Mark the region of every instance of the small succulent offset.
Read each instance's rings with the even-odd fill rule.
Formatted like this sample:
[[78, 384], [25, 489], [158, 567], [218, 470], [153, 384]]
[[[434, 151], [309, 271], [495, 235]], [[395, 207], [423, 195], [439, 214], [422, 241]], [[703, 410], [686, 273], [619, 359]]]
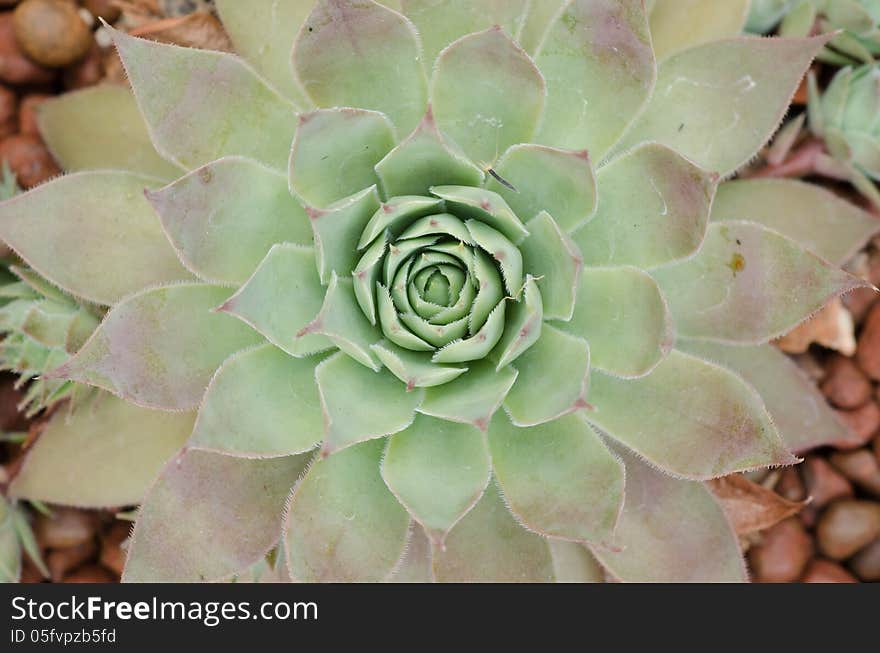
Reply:
[[[77, 92], [45, 104], [39, 119], [47, 142], [69, 174], [0, 205], [0, 235], [35, 270], [73, 296], [110, 309], [88, 342], [47, 377], [106, 389], [73, 413], [55, 414], [10, 487], [14, 496], [82, 506], [140, 505], [124, 579], [194, 581], [244, 577], [272, 551], [273, 574], [298, 581], [590, 581], [606, 577], [637, 581], [734, 581], [746, 578], [736, 535], [704, 481], [730, 473], [797, 462], [792, 452], [849, 435], [793, 364], [766, 343], [798, 324], [835, 296], [866, 283], [837, 269], [878, 227], [870, 216], [814, 186], [783, 180], [725, 181], [773, 135], [808, 64], [828, 40], [739, 38], [747, 4], [701, 33], [674, 2], [630, 0], [568, 0], [564, 2], [416, 0], [382, 4], [367, 0], [220, 0], [216, 5], [240, 55], [180, 48], [113, 33], [134, 92], [110, 86]], [[661, 64], [651, 42], [664, 43]], [[714, 3], [692, 2], [694, 13]]]
[[829, 64], [845, 66], [861, 62], [870, 63], [880, 54], [880, 0], [753, 0], [746, 29], [755, 33], [767, 33], [777, 26], [779, 35], [786, 37], [804, 37], [816, 32], [834, 34], [827, 47], [820, 52], [817, 58]]
[[855, 68], [849, 67], [843, 68], [837, 72], [824, 93], [820, 93], [814, 76], [810, 74], [810, 95], [808, 109], [809, 127], [814, 134], [823, 140], [828, 151], [835, 163], [830, 172], [843, 179], [849, 180], [858, 190], [880, 208], [880, 194], [875, 183], [880, 180], [880, 68], [876, 63]]

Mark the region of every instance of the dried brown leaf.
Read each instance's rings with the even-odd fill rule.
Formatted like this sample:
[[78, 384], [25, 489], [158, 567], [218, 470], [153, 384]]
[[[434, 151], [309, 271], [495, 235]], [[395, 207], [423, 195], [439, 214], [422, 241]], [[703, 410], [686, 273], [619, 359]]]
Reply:
[[743, 536], [764, 530], [799, 512], [808, 502], [793, 502], [785, 499], [774, 492], [737, 474], [709, 481], [708, 486], [718, 499], [738, 535]]

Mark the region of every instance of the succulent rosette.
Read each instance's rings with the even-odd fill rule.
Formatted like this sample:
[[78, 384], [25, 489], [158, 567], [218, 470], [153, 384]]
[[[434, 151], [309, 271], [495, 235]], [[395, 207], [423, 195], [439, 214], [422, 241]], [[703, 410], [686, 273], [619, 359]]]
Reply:
[[[37, 271], [72, 296], [108, 308], [90, 340], [46, 376], [104, 389], [90, 404], [55, 415], [10, 488], [16, 496], [87, 506], [140, 505], [125, 575], [127, 580], [217, 580], [239, 575], [276, 549], [274, 573], [298, 581], [582, 581], [602, 579], [734, 581], [746, 578], [737, 538], [704, 481], [730, 473], [796, 462], [792, 452], [848, 435], [790, 361], [766, 343], [799, 323], [836, 295], [865, 284], [836, 267], [877, 229], [871, 217], [811, 185], [785, 181], [721, 181], [752, 157], [775, 131], [808, 64], [827, 39], [741, 39], [744, 9], [701, 33], [671, 3], [607, 0], [462, 2], [458, 0], [226, 2], [216, 4], [240, 55], [175, 47], [113, 33], [133, 89], [106, 86], [48, 102], [39, 117], [46, 141], [69, 173], [0, 206], [0, 235]], [[663, 44], [659, 66], [651, 38]], [[808, 203], [808, 215], [788, 207]]]

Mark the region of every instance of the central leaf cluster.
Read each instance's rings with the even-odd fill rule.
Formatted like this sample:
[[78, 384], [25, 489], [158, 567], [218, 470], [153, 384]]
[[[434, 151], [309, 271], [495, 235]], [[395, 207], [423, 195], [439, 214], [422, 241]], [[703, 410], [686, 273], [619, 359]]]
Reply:
[[353, 273], [355, 295], [367, 319], [382, 330], [385, 339], [406, 350], [426, 353], [434, 364], [452, 364], [484, 359], [500, 346], [496, 362], [502, 366], [531, 345], [539, 333], [530, 333], [517, 317], [516, 305], [525, 304], [540, 313], [541, 297], [532, 277], [524, 275], [522, 255], [517, 245], [528, 233], [516, 215], [498, 195], [482, 189], [459, 186], [432, 187], [430, 197], [416, 196], [395, 197], [382, 205], [365, 227], [358, 246], [361, 257]]

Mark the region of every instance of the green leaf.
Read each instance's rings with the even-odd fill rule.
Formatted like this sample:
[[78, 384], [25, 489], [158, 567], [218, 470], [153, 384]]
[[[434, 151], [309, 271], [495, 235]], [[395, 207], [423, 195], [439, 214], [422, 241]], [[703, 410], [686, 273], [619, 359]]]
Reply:
[[526, 225], [530, 235], [523, 241], [520, 247], [525, 271], [536, 278], [541, 294], [546, 319], [570, 320], [574, 313], [575, 304], [583, 267], [583, 261], [580, 250], [549, 214], [543, 212]]
[[739, 377], [725, 369], [673, 350], [650, 375], [636, 380], [625, 380], [598, 373], [592, 376], [589, 399], [594, 408], [586, 413], [586, 419], [660, 469], [684, 478], [703, 480], [766, 466], [791, 464], [798, 462], [786, 449], [758, 393]]
[[410, 132], [418, 123], [425, 110], [427, 101], [426, 80], [422, 64], [420, 40], [414, 26], [403, 16], [377, 3], [354, 0], [319, 0], [297, 37], [293, 52], [293, 66], [304, 89], [319, 107], [348, 106], [380, 111], [388, 116], [401, 134]]
[[193, 169], [227, 155], [243, 155], [263, 162], [279, 170], [286, 168], [295, 125], [295, 108], [262, 80], [244, 61], [230, 54], [210, 50], [186, 48], [133, 37], [113, 29], [112, 35], [155, 146], [163, 157], [187, 169]]
[[475, 333], [471, 337], [458, 339], [445, 345], [433, 355], [432, 362], [437, 363], [451, 364], [482, 360], [487, 356], [501, 340], [505, 329], [506, 302], [501, 302], [489, 315], [484, 325]]
[[176, 410], [190, 410], [197, 407], [214, 372], [231, 353], [256, 344], [261, 339], [257, 333], [229, 316], [217, 313], [214, 309], [228, 297], [228, 289], [193, 283], [188, 283], [150, 289], [130, 297], [115, 306], [78, 354], [51, 374], [48, 378], [64, 378], [97, 386], [143, 407]]
[[56, 504], [92, 508], [104, 508], [137, 504], [141, 502], [147, 490], [164, 465], [184, 444], [191, 432], [195, 416], [191, 413], [172, 413], [142, 408], [108, 395], [100, 394], [71, 413], [67, 406], [54, 413], [46, 428], [30, 449], [23, 465], [10, 487], [10, 493], [14, 496], [33, 501], [44, 501]]
[[382, 464], [382, 476], [389, 488], [417, 522], [422, 525], [432, 540], [441, 544], [452, 527], [473, 508], [482, 495], [491, 477], [491, 464], [485, 435], [470, 426], [428, 417], [420, 416], [407, 430], [390, 437]]
[[520, 300], [511, 302], [502, 337], [498, 344], [498, 348], [495, 353], [498, 357], [497, 369], [504, 367], [518, 359], [540, 338], [544, 314], [542, 295], [534, 278], [530, 274], [526, 279], [522, 296]]
[[516, 426], [533, 426], [555, 420], [569, 413], [585, 407], [590, 373], [590, 350], [586, 341], [558, 330], [548, 323], [543, 325], [541, 335], [537, 342], [516, 361], [516, 367], [519, 373], [518, 381], [507, 395], [504, 406]]
[[312, 358], [296, 359], [271, 345], [264, 346], [234, 354], [220, 368], [212, 380], [204, 397], [189, 446], [228, 455], [265, 458], [309, 452], [321, 441], [324, 427], [322, 410], [315, 375], [316, 360]]
[[292, 494], [285, 529], [285, 540], [292, 576], [295, 581], [310, 582], [377, 582], [385, 579], [394, 570], [404, 551], [410, 522], [409, 516], [386, 486], [380, 474], [380, 467], [384, 442], [374, 441], [349, 448], [314, 464]]
[[880, 229], [880, 222], [870, 214], [822, 187], [792, 179], [750, 179], [726, 182], [720, 186], [713, 204], [711, 218], [714, 222], [746, 219], [760, 223], [785, 235], [832, 263], [842, 265], [861, 249], [867, 240]]
[[829, 299], [859, 287], [869, 287], [868, 283], [831, 266], [790, 239], [755, 223], [736, 221], [725, 221], [710, 224], [705, 243], [697, 255], [687, 261], [657, 270], [653, 274], [666, 296], [679, 333], [684, 336], [744, 344], [761, 344], [786, 333], [822, 307]]
[[543, 112], [546, 90], [542, 75], [529, 56], [497, 26], [485, 31], [465, 36], [453, 43], [440, 54], [435, 65], [430, 95], [438, 126], [461, 146], [473, 160], [492, 163], [511, 145], [531, 141]]
[[321, 286], [317, 271], [315, 254], [313, 248], [292, 244], [275, 244], [252, 276], [219, 310], [234, 316], [249, 325], [278, 347], [295, 356], [309, 355], [333, 347], [332, 342], [324, 336], [313, 334], [300, 334], [302, 329], [306, 328], [320, 311], [325, 298], [325, 289]]
[[327, 290], [323, 306], [313, 321], [297, 334], [297, 338], [319, 335], [329, 338], [337, 347], [364, 366], [377, 371], [380, 366], [371, 348], [381, 337], [379, 331], [371, 325], [361, 309], [355, 295], [351, 278], [339, 278], [334, 271]]
[[576, 150], [587, 149], [594, 160], [599, 161], [619, 138], [650, 96], [656, 75], [656, 68], [644, 6], [642, 0], [568, 0], [563, 9], [554, 19], [535, 59], [547, 82], [547, 104], [544, 119], [535, 142]]
[[522, 31], [519, 40], [523, 48], [532, 55], [543, 41], [546, 34], [553, 23], [554, 19], [568, 0], [542, 0], [538, 1], [532, 0], [529, 5]]
[[797, 453], [853, 438], [852, 433], [831, 408], [814, 383], [793, 361], [778, 349], [770, 345], [755, 347], [731, 346], [704, 341], [682, 339], [676, 346], [682, 351], [725, 367], [739, 375], [757, 390], [764, 402], [787, 447]]
[[669, 146], [704, 169], [728, 176], [751, 158], [766, 142], [779, 125], [792, 97], [810, 62], [829, 37], [824, 36], [810, 39], [770, 39], [745, 37], [713, 42], [681, 52], [669, 58], [660, 66], [654, 94], [648, 106], [617, 147], [617, 151], [624, 151], [641, 142], [654, 141]]
[[311, 243], [312, 235], [308, 217], [303, 209], [290, 195], [285, 176], [254, 161], [239, 157], [227, 157], [201, 167], [161, 190], [147, 192], [147, 197], [158, 214], [165, 230], [184, 263], [203, 280], [220, 284], [241, 285], [249, 278], [274, 244], [288, 242]]
[[749, 0], [728, 0], [720, 3], [715, 0], [656, 0], [654, 7], [650, 14], [650, 27], [654, 50], [658, 59], [663, 59], [679, 51], [705, 43], [739, 35], [742, 31], [749, 13], [750, 5]]
[[471, 425], [483, 431], [487, 430], [492, 417], [501, 406], [517, 377], [517, 371], [509, 366], [496, 371], [494, 364], [486, 359], [469, 364], [469, 371], [453, 381], [436, 387], [427, 388], [418, 412], [430, 416]]
[[380, 187], [386, 199], [402, 196], [420, 196], [427, 195], [431, 187], [437, 184], [457, 185], [468, 187], [481, 185], [484, 178], [483, 170], [469, 160], [465, 154], [438, 129], [431, 107], [412, 133], [376, 165], [376, 173], [380, 181]]
[[634, 265], [645, 268], [688, 257], [698, 250], [704, 239], [718, 175], [705, 172], [664, 145], [647, 144], [619, 157], [600, 169], [598, 175], [599, 207], [595, 218], [574, 234], [574, 239], [580, 247], [587, 265]]
[[0, 495], [0, 583], [17, 583], [20, 579], [22, 564], [22, 548], [15, 527], [15, 508]]
[[361, 442], [387, 436], [402, 431], [411, 425], [423, 397], [423, 390], [407, 391], [407, 387], [385, 369], [375, 372], [342, 353], [337, 353], [319, 364], [314, 370], [324, 416], [325, 431], [322, 454], [326, 456]]
[[403, 558], [390, 578], [390, 582], [401, 583], [433, 583], [432, 558], [430, 541], [420, 525], [414, 524], [412, 528]]
[[347, 108], [333, 108], [301, 114], [293, 143], [289, 167], [290, 187], [304, 202], [316, 207], [324, 207], [376, 184], [377, 179], [374, 167], [395, 145], [394, 128], [384, 115], [376, 112]]
[[585, 338], [590, 346], [593, 367], [620, 377], [633, 378], [648, 374], [666, 355], [674, 343], [675, 335], [666, 302], [656, 282], [646, 273], [634, 267], [587, 268], [582, 273], [574, 314], [570, 322], [555, 322], [555, 326], [574, 335]]
[[468, 371], [468, 367], [438, 365], [431, 362], [431, 355], [427, 353], [417, 352], [397, 346], [391, 343], [383, 341], [372, 346], [371, 348], [386, 368], [399, 379], [404, 382], [409, 390], [420, 387], [431, 387], [445, 384], [457, 378]]
[[547, 542], [552, 557], [555, 579], [557, 583], [605, 583], [605, 572], [599, 563], [586, 547], [580, 543], [551, 539]]
[[434, 544], [433, 549], [433, 568], [436, 579], [441, 582], [551, 582], [555, 577], [549, 549], [545, 539], [522, 528], [507, 509], [495, 484], [490, 483], [482, 498], [451, 532], [445, 541], [445, 547]]
[[41, 136], [56, 159], [67, 172], [102, 169], [122, 170], [162, 179], [173, 179], [180, 175], [180, 169], [163, 159], [152, 144], [146, 125], [130, 90], [124, 86], [112, 84], [103, 84], [55, 96], [37, 106], [37, 118]]
[[621, 451], [626, 468], [626, 499], [616, 531], [616, 549], [592, 546], [593, 553], [615, 578], [628, 582], [703, 582], [742, 582], [748, 580], [738, 541], [720, 506], [703, 484], [672, 478], [639, 461], [637, 457]]
[[524, 22], [530, 0], [491, 0], [487, 2], [475, 3], [471, 0], [402, 0], [402, 12], [414, 23], [420, 34], [424, 46], [426, 67], [431, 67], [441, 50], [454, 41], [466, 35], [490, 28], [496, 25], [500, 26], [511, 36], [517, 39]]
[[155, 179], [124, 172], [82, 172], [56, 179], [0, 204], [0, 237], [32, 267], [53, 283], [75, 295], [100, 304], [113, 304], [127, 294], [143, 289], [147, 285], [188, 279], [192, 277], [179, 262], [144, 194], [144, 188], [157, 183]]
[[217, 0], [216, 7], [225, 28], [234, 43], [236, 51], [246, 59], [283, 94], [300, 108], [309, 108], [311, 103], [294, 76], [291, 59], [291, 50], [298, 31], [314, 5], [313, 0], [250, 0], [246, 3], [239, 0]]
[[463, 219], [469, 219], [478, 221], [495, 230], [515, 244], [519, 245], [528, 233], [519, 218], [501, 196], [489, 190], [472, 187], [456, 186], [433, 186], [430, 190], [431, 194], [445, 200], [448, 210]]
[[374, 215], [380, 208], [380, 201], [374, 185], [355, 195], [323, 209], [310, 209], [309, 213], [312, 223], [319, 272], [322, 285], [327, 285], [333, 272], [341, 276], [350, 275], [357, 265], [360, 257], [357, 253], [358, 244], [364, 230]]
[[237, 458], [196, 450], [189, 450], [169, 463], [139, 509], [123, 577], [124, 582], [203, 582], [223, 580], [240, 573], [265, 556], [278, 542], [285, 500], [309, 460], [308, 456], [291, 457], [263, 460]]
[[493, 176], [487, 179], [486, 187], [502, 196], [521, 219], [531, 220], [545, 210], [567, 231], [571, 231], [591, 218], [597, 206], [597, 186], [589, 155], [586, 150], [578, 152], [530, 144], [518, 144], [509, 148], [500, 159], [494, 170], [505, 183]]
[[600, 438], [581, 417], [572, 414], [539, 426], [524, 428], [515, 427], [504, 415], [494, 418], [489, 430], [489, 442], [494, 471], [511, 512], [528, 528], [545, 536], [570, 540], [609, 543], [623, 503], [624, 489], [624, 471], [622, 463], [607, 448]]

